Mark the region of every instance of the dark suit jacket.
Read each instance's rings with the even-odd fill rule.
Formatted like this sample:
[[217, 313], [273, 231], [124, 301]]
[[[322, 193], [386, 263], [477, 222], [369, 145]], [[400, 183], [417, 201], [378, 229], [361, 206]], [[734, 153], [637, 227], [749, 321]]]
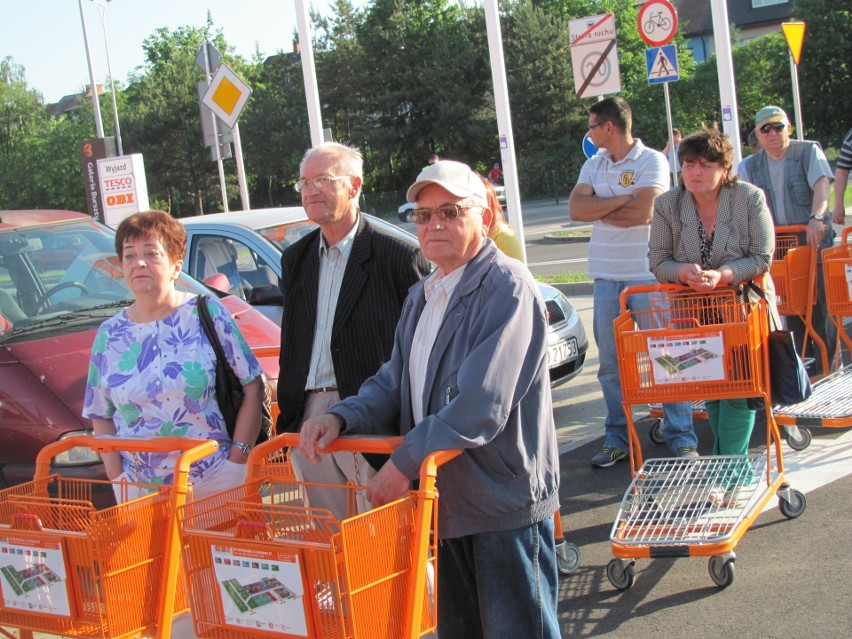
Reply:
[[[430, 271], [429, 264], [418, 247], [377, 229], [362, 215], [345, 270], [334, 317], [331, 340], [332, 357], [340, 399], [356, 394], [363, 382], [375, 373], [391, 355], [396, 327], [408, 289]], [[282, 256], [282, 289], [284, 298], [278, 395], [280, 411], [277, 426], [278, 432], [295, 432], [299, 426], [305, 403], [305, 391], [316, 323], [318, 291], [320, 229], [317, 229], [286, 249]]]

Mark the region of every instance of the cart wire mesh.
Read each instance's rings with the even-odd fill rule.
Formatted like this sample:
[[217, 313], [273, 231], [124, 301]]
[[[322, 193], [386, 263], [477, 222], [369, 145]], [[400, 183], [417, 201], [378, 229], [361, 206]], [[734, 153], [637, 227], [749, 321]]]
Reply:
[[687, 556], [691, 553], [686, 545], [718, 544], [729, 539], [746, 516], [761, 503], [771, 485], [766, 475], [767, 454], [752, 454], [694, 458], [690, 459], [674, 458], [648, 459], [637, 473], [625, 494], [611, 533], [611, 541], [626, 546], [653, 545], [651, 556]]
[[[289, 472], [268, 467], [260, 477], [234, 489], [186, 505], [179, 512], [185, 571], [191, 587], [193, 615], [201, 637], [236, 639], [269, 636], [270, 630], [241, 626], [226, 614], [210, 548], [238, 545], [266, 554], [286, 552], [298, 555], [306, 588], [303, 595], [309, 636], [326, 639], [348, 638], [403, 637], [409, 575], [421, 552], [415, 545], [416, 514], [418, 494], [413, 491], [401, 499], [357, 516], [356, 494], [365, 488], [356, 486], [306, 483], [288, 479]], [[328, 511], [310, 507], [312, 493], [329, 490], [346, 491], [350, 516], [338, 522]], [[435, 627], [436, 614], [428, 586], [414, 596], [422, 597], [421, 633]], [[434, 570], [434, 547], [430, 543], [429, 562]]]

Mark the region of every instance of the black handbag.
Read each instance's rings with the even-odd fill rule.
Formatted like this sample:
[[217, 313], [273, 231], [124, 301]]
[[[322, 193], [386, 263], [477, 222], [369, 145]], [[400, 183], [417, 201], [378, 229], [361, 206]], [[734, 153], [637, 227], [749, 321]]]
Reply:
[[[768, 353], [770, 369], [769, 373], [771, 394], [771, 399], [774, 405], [790, 405], [799, 403], [809, 398], [812, 393], [812, 386], [804, 364], [797, 351], [793, 331], [783, 330], [776, 326], [769, 331], [767, 341]], [[751, 281], [749, 286], [762, 298], [766, 300], [765, 292]], [[775, 316], [769, 312], [770, 319]]]
[[[197, 310], [201, 325], [216, 354], [215, 390], [217, 402], [224, 419], [228, 434], [233, 440], [237, 414], [244, 398], [243, 386], [226, 358], [211, 318], [207, 302], [207, 295], [198, 297]], [[268, 440], [273, 432], [273, 427], [271, 409], [271, 395], [267, 384], [263, 381], [263, 396], [261, 408], [261, 427], [255, 445]]]

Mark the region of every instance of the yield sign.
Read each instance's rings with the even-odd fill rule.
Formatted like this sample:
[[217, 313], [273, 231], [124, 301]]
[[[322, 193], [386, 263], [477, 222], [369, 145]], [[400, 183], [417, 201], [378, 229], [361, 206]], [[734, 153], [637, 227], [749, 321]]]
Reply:
[[804, 22], [791, 22], [787, 23], [782, 23], [782, 28], [795, 64], [799, 64], [801, 52], [806, 26]]
[[679, 76], [676, 45], [665, 45], [665, 46], [646, 49], [646, 59], [647, 79], [649, 84], [655, 84], [675, 81], [679, 80]]

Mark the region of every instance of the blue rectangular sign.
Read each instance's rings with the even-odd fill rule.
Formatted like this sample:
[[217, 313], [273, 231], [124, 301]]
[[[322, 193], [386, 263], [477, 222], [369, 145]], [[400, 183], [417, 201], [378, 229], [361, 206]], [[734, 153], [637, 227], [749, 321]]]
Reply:
[[675, 45], [665, 45], [660, 47], [654, 47], [646, 49], [646, 59], [647, 79], [649, 84], [656, 84], [675, 81], [679, 80], [679, 76], [677, 56], [677, 50]]

